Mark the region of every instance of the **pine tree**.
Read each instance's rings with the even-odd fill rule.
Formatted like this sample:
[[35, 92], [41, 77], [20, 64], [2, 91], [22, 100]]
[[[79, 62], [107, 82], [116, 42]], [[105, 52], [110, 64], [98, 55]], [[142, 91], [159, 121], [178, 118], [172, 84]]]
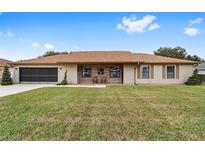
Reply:
[[6, 65], [5, 64], [2, 78], [1, 85], [12, 85], [13, 83], [13, 79], [12, 81], [11, 75], [9, 71], [9, 67]]
[[201, 79], [199, 75], [198, 76], [198, 71], [199, 70], [195, 69], [192, 76], [188, 78], [190, 79], [186, 80], [188, 81], [184, 83], [187, 85], [201, 85]]

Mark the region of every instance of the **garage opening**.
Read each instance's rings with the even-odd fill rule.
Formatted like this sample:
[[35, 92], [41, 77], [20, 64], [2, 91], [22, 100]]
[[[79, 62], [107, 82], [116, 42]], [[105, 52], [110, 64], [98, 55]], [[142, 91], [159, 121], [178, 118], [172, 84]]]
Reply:
[[19, 72], [20, 78], [20, 82], [57, 82], [58, 80], [58, 68], [30, 68], [26, 67], [28, 68], [20, 68]]

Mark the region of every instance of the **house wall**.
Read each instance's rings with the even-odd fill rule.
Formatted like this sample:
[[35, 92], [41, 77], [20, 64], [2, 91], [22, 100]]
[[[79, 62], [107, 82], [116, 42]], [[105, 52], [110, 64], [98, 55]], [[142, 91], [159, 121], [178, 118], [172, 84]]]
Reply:
[[133, 84], [135, 80], [135, 65], [131, 64], [124, 64], [123, 67], [123, 83], [126, 84]]
[[[138, 72], [136, 68], [139, 65], [129, 64], [124, 64], [123, 67], [123, 82], [124, 84], [143, 83], [151, 83], [155, 84], [159, 83], [170, 84], [182, 84], [192, 75], [193, 71], [193, 66], [191, 65], [179, 65], [179, 79], [166, 79], [166, 76], [164, 80], [162, 77], [162, 65], [154, 65], [154, 78], [152, 79], [144, 79], [140, 78], [140, 79], [137, 78], [138, 74]], [[22, 67], [57, 67], [58, 69], [58, 83], [62, 81], [64, 77], [64, 75], [67, 69], [67, 77], [68, 83], [74, 83], [72, 84], [80, 83], [82, 82], [78, 82], [79, 75], [78, 68], [77, 64], [68, 64], [66, 65], [33, 65], [29, 66], [27, 65], [15, 66], [12, 71], [14, 83], [19, 83], [19, 68]], [[120, 78], [119, 81], [115, 79], [111, 80], [109, 80], [109, 83], [122, 83], [122, 78]]]
[[68, 83], [75, 84], [77, 84], [78, 83], [77, 78], [77, 64], [69, 64], [71, 65], [67, 65], [66, 69], [67, 67], [67, 71], [68, 75], [67, 73], [68, 80]]
[[13, 69], [13, 79], [15, 84], [19, 83], [19, 68], [24, 67], [48, 67], [46, 68], [57, 67], [58, 69], [58, 83], [60, 83], [64, 78], [64, 76], [67, 69], [67, 79], [68, 83], [71, 83], [76, 84], [77, 82], [77, 65], [75, 64], [70, 64], [68, 65], [27, 65], [15, 66]]
[[[184, 82], [186, 82], [189, 77], [193, 74], [193, 66], [191, 65], [179, 65], [179, 79], [167, 79], [166, 76], [166, 72], [165, 75], [165, 79], [163, 79], [162, 74], [162, 65], [154, 65], [154, 78], [152, 79], [140, 79], [142, 78], [138, 79], [136, 78], [136, 83], [152, 83], [157, 84], [155, 83], [170, 84], [184, 84]], [[136, 76], [138, 72], [136, 70]], [[176, 71], [176, 69], [174, 70]], [[176, 72], [174, 73], [176, 74]]]

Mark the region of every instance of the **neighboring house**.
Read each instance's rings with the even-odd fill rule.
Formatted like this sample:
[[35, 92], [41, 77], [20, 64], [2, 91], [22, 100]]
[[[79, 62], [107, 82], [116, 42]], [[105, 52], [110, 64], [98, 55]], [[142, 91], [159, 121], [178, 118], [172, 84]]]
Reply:
[[198, 71], [198, 74], [203, 75], [205, 75], [205, 62], [202, 63], [198, 66], [196, 67]]
[[[0, 58], [0, 81], [2, 79], [3, 71], [5, 65], [7, 65], [13, 61], [11, 61]], [[10, 66], [10, 71], [12, 74], [13, 71], [11, 67]]]
[[62, 81], [64, 77], [65, 72], [67, 71], [67, 79], [69, 83], [76, 84], [89, 84], [93, 83], [94, 78], [100, 84], [102, 80], [109, 84], [118, 84], [125, 83], [123, 84], [134, 83], [155, 83], [178, 84], [182, 84], [192, 75], [193, 71], [193, 65], [197, 63], [192, 61], [159, 56], [149, 54], [139, 53], [134, 53], [127, 51], [82, 51], [80, 52], [71, 52], [67, 54], [62, 54], [51, 56], [19, 61], [12, 63], [14, 67], [14, 83], [39, 83], [43, 82], [54, 83], [58, 83]]

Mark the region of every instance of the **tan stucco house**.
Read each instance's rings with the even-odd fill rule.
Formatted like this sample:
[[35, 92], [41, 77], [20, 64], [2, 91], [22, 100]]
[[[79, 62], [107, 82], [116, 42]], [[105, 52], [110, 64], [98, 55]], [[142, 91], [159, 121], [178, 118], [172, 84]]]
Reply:
[[71, 52], [67, 54], [61, 54], [52, 56], [36, 58], [32, 59], [19, 61], [12, 63], [14, 70], [14, 83], [58, 83], [62, 81], [64, 77], [66, 70], [67, 72], [67, 79], [68, 83], [73, 84], [88, 84], [97, 83], [116, 84], [151, 83], [181, 84], [182, 84], [192, 75], [193, 71], [193, 66], [196, 62], [185, 60], [140, 53], [133, 53], [129, 51], [83, 51], [79, 52]]

